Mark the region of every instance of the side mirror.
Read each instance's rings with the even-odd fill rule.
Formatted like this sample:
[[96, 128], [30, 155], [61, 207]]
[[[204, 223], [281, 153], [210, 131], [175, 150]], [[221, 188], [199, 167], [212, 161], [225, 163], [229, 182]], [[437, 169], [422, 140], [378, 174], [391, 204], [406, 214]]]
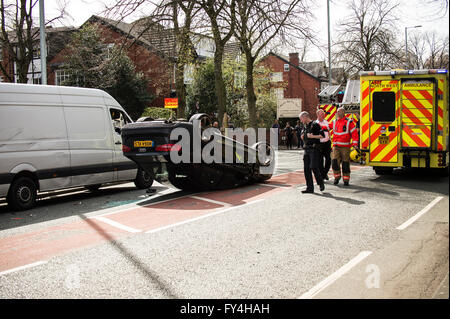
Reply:
[[121, 132], [121, 128], [117, 127], [114, 128], [116, 129], [114, 129], [116, 133], [118, 133], [120, 136]]

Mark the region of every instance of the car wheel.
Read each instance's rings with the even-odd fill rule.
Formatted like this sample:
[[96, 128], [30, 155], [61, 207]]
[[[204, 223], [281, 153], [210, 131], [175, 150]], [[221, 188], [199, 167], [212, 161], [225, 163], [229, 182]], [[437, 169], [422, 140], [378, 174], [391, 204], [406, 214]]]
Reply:
[[154, 181], [154, 179], [144, 170], [140, 169], [139, 168], [136, 177], [136, 178], [134, 181], [135, 184], [138, 189], [145, 189], [151, 187]]
[[37, 187], [35, 183], [31, 178], [27, 177], [20, 177], [11, 184], [9, 192], [7, 198], [8, 203], [13, 210], [19, 211], [26, 210], [30, 209], [34, 207], [36, 203], [37, 193]]

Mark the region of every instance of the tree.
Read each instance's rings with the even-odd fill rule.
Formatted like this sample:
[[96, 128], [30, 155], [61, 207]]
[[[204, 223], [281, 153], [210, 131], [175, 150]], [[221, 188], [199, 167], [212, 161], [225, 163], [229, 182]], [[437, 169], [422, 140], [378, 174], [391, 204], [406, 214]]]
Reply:
[[396, 17], [396, 13], [399, 3], [388, 0], [353, 0], [349, 5], [352, 12], [350, 16], [341, 21], [338, 26], [339, 30], [337, 36], [340, 40], [335, 49], [335, 55], [337, 62], [343, 64], [346, 70], [347, 74], [354, 75], [363, 70], [387, 69], [397, 67], [400, 63], [402, 55], [401, 47], [395, 42], [396, 29], [395, 25]]
[[255, 64], [262, 51], [266, 48], [271, 41], [278, 37], [282, 43], [287, 43], [301, 35], [303, 38], [312, 39], [312, 34], [307, 22], [311, 15], [309, 8], [309, 1], [305, 0], [283, 1], [285, 0], [274, 0], [269, 2], [253, 0], [236, 0], [236, 26], [234, 30], [234, 34], [240, 43], [245, 57], [246, 65], [246, 92], [250, 126], [256, 128], [258, 123], [256, 104], [257, 99], [255, 94], [254, 81], [253, 77]]
[[110, 47], [102, 42], [98, 29], [95, 25], [85, 25], [80, 31], [76, 32], [73, 36], [72, 42], [68, 45], [65, 60], [64, 69], [68, 71], [69, 77], [62, 83], [63, 85], [103, 89], [114, 97], [124, 108], [131, 117], [135, 119], [140, 116], [153, 97], [148, 93], [149, 82], [142, 73], [137, 72], [131, 60], [119, 46]]
[[[18, 77], [17, 81], [20, 83], [27, 83], [29, 66], [39, 46], [39, 30], [34, 22], [33, 11], [38, 4], [38, 0], [21, 0], [13, 1], [1, 0], [0, 5], [1, 17], [0, 46], [5, 50], [9, 57], [11, 63], [15, 63]], [[14, 82], [14, 77], [11, 77], [6, 66], [0, 63], [0, 69], [10, 82]], [[50, 24], [56, 20], [61, 19], [65, 13], [62, 7], [58, 16], [47, 21], [46, 25]]]
[[223, 116], [226, 109], [226, 92], [224, 80], [223, 78], [222, 67], [225, 45], [233, 35], [236, 22], [235, 14], [236, 0], [196, 0], [196, 1], [205, 14], [208, 22], [208, 28], [212, 34], [215, 43], [214, 60], [214, 69], [215, 89], [217, 98], [218, 118], [220, 125], [222, 125]]

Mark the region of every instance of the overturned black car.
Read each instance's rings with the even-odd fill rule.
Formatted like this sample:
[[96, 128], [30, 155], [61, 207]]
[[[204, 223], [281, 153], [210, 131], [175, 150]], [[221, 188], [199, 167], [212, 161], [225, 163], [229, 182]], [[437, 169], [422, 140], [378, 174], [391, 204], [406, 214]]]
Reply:
[[242, 141], [235, 135], [228, 137], [224, 135], [217, 129], [212, 127], [212, 120], [207, 114], [196, 114], [189, 121], [147, 120], [128, 124], [121, 129], [123, 154], [135, 162], [154, 179], [163, 184], [169, 183], [177, 188], [185, 190], [205, 190], [230, 188], [256, 182], [262, 182], [271, 178], [275, 165], [275, 155], [265, 136], [262, 141], [256, 142], [256, 138], [247, 135]]

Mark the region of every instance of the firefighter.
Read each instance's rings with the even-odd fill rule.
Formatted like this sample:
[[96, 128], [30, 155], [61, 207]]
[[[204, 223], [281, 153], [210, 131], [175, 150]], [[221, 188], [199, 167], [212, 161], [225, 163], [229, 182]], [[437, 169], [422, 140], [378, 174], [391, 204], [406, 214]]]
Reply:
[[[333, 147], [331, 156], [332, 160], [332, 168], [334, 176], [334, 185], [338, 184], [342, 176], [345, 186], [349, 186], [350, 174], [350, 153], [352, 144], [355, 149], [358, 149], [358, 132], [354, 122], [351, 118], [345, 118], [345, 108], [339, 107], [336, 114], [336, 119], [329, 123], [329, 129], [333, 131]], [[342, 174], [341, 173], [341, 165], [342, 167]]]

